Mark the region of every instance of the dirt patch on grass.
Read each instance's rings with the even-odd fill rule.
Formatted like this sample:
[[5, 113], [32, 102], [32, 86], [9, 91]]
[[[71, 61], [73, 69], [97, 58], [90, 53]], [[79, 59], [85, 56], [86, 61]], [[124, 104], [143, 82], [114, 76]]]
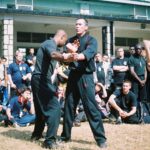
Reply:
[[[118, 125], [106, 123], [104, 123], [106, 134], [108, 146], [109, 147], [105, 149], [108, 150], [150, 150], [150, 125], [130, 125], [126, 124]], [[31, 133], [32, 133], [34, 127], [33, 125], [28, 127], [16, 128], [8, 127], [6, 128], [1, 126], [0, 129], [0, 150], [45, 150], [41, 146], [43, 139], [37, 143], [30, 142]], [[59, 150], [96, 150], [100, 149], [98, 148], [94, 139], [88, 123], [86, 122], [87, 123], [82, 123], [81, 127], [73, 127], [72, 132], [72, 142], [64, 144], [62, 148], [58, 149]], [[59, 136], [62, 130], [62, 125], [60, 125], [58, 133]]]

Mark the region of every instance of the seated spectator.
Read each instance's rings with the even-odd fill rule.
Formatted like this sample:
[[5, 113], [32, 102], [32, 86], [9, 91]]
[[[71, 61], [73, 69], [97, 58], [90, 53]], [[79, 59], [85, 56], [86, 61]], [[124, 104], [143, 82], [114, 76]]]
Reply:
[[35, 121], [35, 117], [34, 106], [31, 96], [31, 90], [28, 88], [24, 87], [20, 89], [19, 90], [19, 94], [20, 92], [19, 96], [13, 97], [10, 101], [8, 105], [8, 109], [7, 107], [6, 112], [8, 118], [8, 122], [9, 122], [15, 127], [22, 126], [26, 126]]
[[123, 82], [123, 85], [121, 89], [119, 89], [115, 90], [111, 96], [110, 97], [108, 101], [108, 102], [114, 109], [115, 111], [116, 109], [116, 117], [118, 118], [116, 123], [122, 123], [122, 122], [126, 123], [130, 123], [135, 124], [139, 123], [139, 119], [136, 113], [137, 109], [137, 99], [135, 95], [131, 90], [130, 92], [131, 86], [131, 82], [127, 80]]
[[2, 123], [2, 125], [5, 121], [6, 119], [7, 121], [6, 110], [2, 107], [4, 106], [0, 105], [0, 123]]
[[103, 119], [104, 118], [108, 118], [110, 113], [109, 112], [108, 108], [106, 104], [105, 99], [107, 97], [107, 93], [106, 89], [102, 83], [96, 83], [95, 88], [96, 94], [95, 95], [95, 99], [98, 105], [98, 107], [101, 113]]
[[[104, 101], [104, 97], [105, 98], [107, 97], [107, 93], [105, 88], [103, 84], [99, 83], [96, 83], [95, 88], [96, 93], [95, 94], [95, 100], [96, 100], [100, 111], [102, 115], [102, 118], [105, 118], [109, 116], [109, 113], [107, 109], [106, 110], [106, 105]], [[87, 118], [85, 113], [84, 110], [82, 102], [80, 100], [79, 106], [78, 104], [77, 109], [76, 116], [74, 122], [74, 126], [81, 126], [81, 122], [87, 121]]]
[[73, 125], [74, 126], [78, 127], [81, 126], [81, 122], [83, 122], [87, 121], [87, 119], [83, 106], [81, 99], [77, 107], [76, 114]]
[[6, 106], [8, 102], [8, 91], [6, 87], [2, 84], [2, 81], [0, 77], [0, 105], [2, 105], [3, 109], [6, 109]]

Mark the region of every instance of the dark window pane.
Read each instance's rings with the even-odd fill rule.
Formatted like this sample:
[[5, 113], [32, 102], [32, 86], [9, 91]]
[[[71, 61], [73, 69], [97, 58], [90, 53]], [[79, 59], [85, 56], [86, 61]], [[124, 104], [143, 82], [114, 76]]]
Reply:
[[138, 43], [138, 39], [134, 38], [128, 38], [128, 43], [127, 41], [128, 46], [134, 45]]
[[47, 39], [53, 38], [54, 36], [54, 34], [50, 33], [47, 34]]
[[121, 37], [117, 37], [116, 36], [115, 41], [116, 46], [129, 46], [137, 44], [139, 40], [137, 39], [139, 38], [125, 38]]
[[31, 33], [29, 32], [17, 32], [17, 42], [31, 42]]
[[35, 43], [40, 43], [44, 41], [45, 41], [46, 37], [46, 34], [44, 33], [32, 33], [32, 42]]
[[115, 40], [116, 47], [117, 46], [126, 46], [126, 38], [120, 38], [116, 37]]

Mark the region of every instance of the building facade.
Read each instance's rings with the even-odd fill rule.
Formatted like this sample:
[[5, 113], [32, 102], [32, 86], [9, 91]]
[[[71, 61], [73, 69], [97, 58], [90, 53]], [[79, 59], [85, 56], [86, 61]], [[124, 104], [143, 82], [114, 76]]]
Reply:
[[89, 31], [98, 41], [99, 52], [106, 53], [110, 55], [114, 55], [116, 48], [121, 46], [128, 50], [130, 45], [133, 45], [146, 39], [150, 39], [150, 0], [85, 0], [22, 0], [0, 0], [0, 55], [3, 55], [8, 58], [8, 63], [12, 62], [14, 53], [19, 47], [24, 53], [27, 53], [30, 47], [37, 49], [41, 43], [46, 39], [53, 36], [57, 29], [65, 29], [69, 36], [71, 36], [75, 34], [74, 26], [76, 18], [81, 17], [81, 16], [87, 18], [89, 22]]

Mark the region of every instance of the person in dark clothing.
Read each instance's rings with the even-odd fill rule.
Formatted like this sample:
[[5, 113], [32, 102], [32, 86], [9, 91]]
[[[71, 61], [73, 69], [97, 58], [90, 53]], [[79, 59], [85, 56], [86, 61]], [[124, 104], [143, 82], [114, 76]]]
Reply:
[[121, 120], [125, 123], [130, 123], [135, 124], [139, 123], [139, 119], [136, 113], [137, 109], [137, 99], [135, 95], [131, 90], [130, 92], [131, 86], [131, 82], [127, 80], [123, 82], [123, 84], [122, 89], [116, 89], [110, 97], [108, 101], [109, 104], [117, 111], [116, 114], [117, 119], [118, 117], [117, 121], [117, 123], [119, 119], [120, 121], [121, 124]]
[[26, 61], [32, 71], [33, 72], [36, 59], [35, 55], [34, 54], [34, 48], [30, 48], [29, 51], [29, 55], [26, 56]]
[[105, 74], [102, 64], [103, 66], [102, 59], [102, 55], [98, 52], [95, 56], [96, 72], [98, 81], [98, 82], [103, 83], [101, 84], [105, 85]]
[[58, 46], [62, 46], [66, 43], [67, 37], [67, 33], [63, 30], [58, 30], [53, 38], [42, 43], [40, 48], [39, 48], [37, 52], [36, 59], [35, 69], [32, 76], [31, 83], [33, 94], [33, 100], [35, 108], [36, 117], [34, 130], [32, 134], [31, 139], [32, 141], [39, 140], [42, 136], [43, 131], [45, 126], [45, 124], [47, 124], [47, 128], [45, 140], [42, 147], [52, 149], [58, 147], [58, 145], [56, 142], [56, 136], [60, 120], [61, 111], [59, 102], [57, 96], [57, 87], [53, 82], [51, 76], [52, 78], [57, 61], [65, 61], [69, 58], [70, 54], [60, 53], [57, 48]]
[[129, 62], [129, 66], [131, 74], [132, 80], [132, 90], [135, 94], [137, 96], [137, 100], [141, 102], [147, 100], [147, 96], [146, 87], [147, 76], [146, 61], [142, 55], [141, 57], [142, 47], [140, 44], [137, 44], [135, 47], [135, 54], [130, 57]]
[[123, 87], [122, 86], [123, 81], [127, 79], [128, 77], [129, 72], [127, 71], [129, 70], [128, 67], [128, 59], [124, 57], [124, 49], [122, 48], [118, 48], [117, 51], [117, 58], [115, 58], [112, 62], [112, 67], [114, 75], [114, 77], [113, 75], [115, 89]]
[[68, 80], [67, 85], [66, 94], [66, 98], [64, 111], [63, 130], [61, 136], [61, 140], [66, 142], [71, 140], [71, 130], [73, 125], [76, 109], [80, 99], [81, 99], [86, 115], [91, 127], [93, 134], [98, 146], [102, 148], [106, 147], [106, 139], [103, 125], [100, 112], [99, 111], [98, 107], [95, 100], [95, 86], [93, 77], [93, 73], [95, 70], [95, 66], [94, 57], [96, 53], [97, 49], [97, 43], [96, 39], [89, 35], [88, 32], [88, 23], [86, 19], [81, 18], [76, 20], [76, 32], [77, 34], [68, 40], [68, 44], [66, 46], [68, 50], [69, 48], [69, 52], [73, 51], [74, 59], [75, 61], [69, 64], [70, 71]]

